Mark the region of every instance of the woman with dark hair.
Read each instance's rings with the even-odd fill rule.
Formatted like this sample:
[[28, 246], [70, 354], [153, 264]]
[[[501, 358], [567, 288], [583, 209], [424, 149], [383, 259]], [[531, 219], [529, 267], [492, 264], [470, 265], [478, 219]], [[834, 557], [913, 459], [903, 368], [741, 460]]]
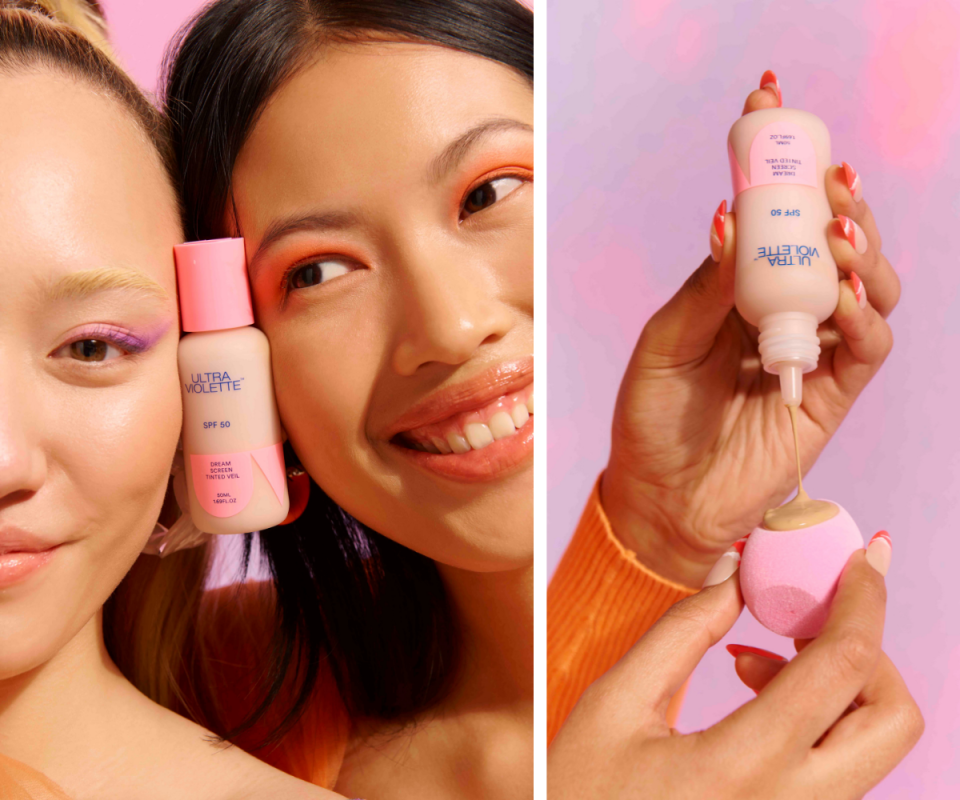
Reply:
[[151, 696], [181, 697], [180, 709], [294, 774], [354, 796], [530, 796], [533, 742], [532, 502], [533, 400], [533, 35], [531, 11], [513, 0], [222, 0], [207, 7], [190, 26], [168, 59], [165, 104], [172, 125], [188, 240], [243, 236], [257, 321], [270, 340], [278, 405], [288, 437], [288, 467], [302, 466], [310, 478], [309, 502], [298, 521], [259, 535], [274, 580], [208, 594], [192, 646], [172, 649], [174, 664], [156, 659], [157, 628], [143, 612], [145, 587], [134, 574], [113, 602], [111, 648], [122, 669]]

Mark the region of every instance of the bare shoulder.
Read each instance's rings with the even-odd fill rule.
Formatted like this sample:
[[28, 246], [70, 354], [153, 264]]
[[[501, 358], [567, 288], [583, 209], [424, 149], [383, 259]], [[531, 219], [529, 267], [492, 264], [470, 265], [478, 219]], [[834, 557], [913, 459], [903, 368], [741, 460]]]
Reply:
[[343, 800], [342, 796], [336, 793], [295, 778], [260, 761], [247, 754], [243, 754], [252, 764], [248, 768], [231, 776], [229, 791], [222, 795], [223, 800], [265, 800], [275, 798], [294, 800]]
[[202, 780], [208, 787], [208, 794], [196, 795], [224, 800], [272, 800], [277, 797], [286, 800], [343, 800], [340, 795], [293, 777], [259, 760], [235, 746], [216, 744], [213, 751], [199, 752], [195, 761], [196, 769], [191, 771], [195, 779], [199, 773], [203, 775]]
[[211, 800], [254, 800], [280, 798], [295, 800], [336, 800], [340, 795], [290, 776], [232, 745], [221, 742], [208, 730], [140, 695], [135, 712], [138, 724], [127, 729], [138, 732], [129, 737], [126, 750], [137, 754], [135, 768], [126, 772], [132, 779], [135, 774], [135, 793], [121, 796], [155, 800], [186, 797], [202, 797]]

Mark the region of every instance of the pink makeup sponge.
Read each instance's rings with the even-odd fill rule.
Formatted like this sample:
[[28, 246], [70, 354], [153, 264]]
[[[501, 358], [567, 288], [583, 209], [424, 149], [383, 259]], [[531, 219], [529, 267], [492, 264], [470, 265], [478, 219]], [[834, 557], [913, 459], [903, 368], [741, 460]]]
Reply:
[[812, 638], [819, 633], [826, 619], [841, 573], [850, 556], [864, 546], [862, 536], [856, 524], [846, 510], [840, 506], [838, 516], [819, 524], [794, 531], [772, 531], [762, 528], [755, 529], [745, 543], [741, 558], [740, 571], [741, 588], [747, 606], [759, 622], [776, 633], [793, 638]]

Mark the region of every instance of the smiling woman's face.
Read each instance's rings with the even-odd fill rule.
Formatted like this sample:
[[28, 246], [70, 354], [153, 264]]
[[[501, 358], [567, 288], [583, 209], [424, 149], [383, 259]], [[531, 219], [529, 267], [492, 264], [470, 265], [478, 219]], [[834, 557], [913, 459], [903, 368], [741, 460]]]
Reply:
[[232, 180], [237, 224], [246, 240], [257, 320], [270, 339], [279, 408], [294, 448], [312, 477], [347, 511], [382, 534], [443, 563], [472, 570], [501, 569], [527, 563], [532, 556], [533, 330], [533, 97], [531, 85], [507, 66], [435, 45], [377, 43], [325, 47], [319, 60], [298, 72], [270, 101], [239, 156]]
[[173, 247], [180, 237], [175, 200], [153, 148], [134, 122], [116, 102], [63, 75], [40, 69], [0, 78], [0, 304], [0, 680], [17, 675], [48, 661], [91, 621], [140, 553], [159, 515], [180, 426], [181, 412], [176, 363], [178, 335]]

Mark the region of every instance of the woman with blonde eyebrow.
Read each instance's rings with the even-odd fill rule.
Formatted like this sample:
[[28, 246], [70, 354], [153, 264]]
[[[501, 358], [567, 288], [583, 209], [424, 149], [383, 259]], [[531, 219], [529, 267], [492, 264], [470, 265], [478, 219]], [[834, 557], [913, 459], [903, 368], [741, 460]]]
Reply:
[[142, 272], [126, 269], [99, 267], [79, 271], [62, 276], [53, 283], [49, 293], [52, 299], [64, 299], [68, 297], [82, 298], [101, 291], [116, 289], [146, 292], [164, 299], [170, 298], [166, 290], [157, 282]]
[[[205, 798], [316, 798], [337, 796], [272, 769], [237, 748], [220, 746], [210, 732], [148, 699], [122, 675], [111, 658], [104, 639], [103, 605], [149, 542], [165, 500], [181, 419], [176, 352], [179, 335], [172, 247], [182, 239], [165, 126], [156, 110], [104, 53], [41, 4], [0, 2], [0, 285], [0, 797], [39, 800], [107, 800]], [[90, 23], [94, 8], [61, 0], [55, 9]]]

